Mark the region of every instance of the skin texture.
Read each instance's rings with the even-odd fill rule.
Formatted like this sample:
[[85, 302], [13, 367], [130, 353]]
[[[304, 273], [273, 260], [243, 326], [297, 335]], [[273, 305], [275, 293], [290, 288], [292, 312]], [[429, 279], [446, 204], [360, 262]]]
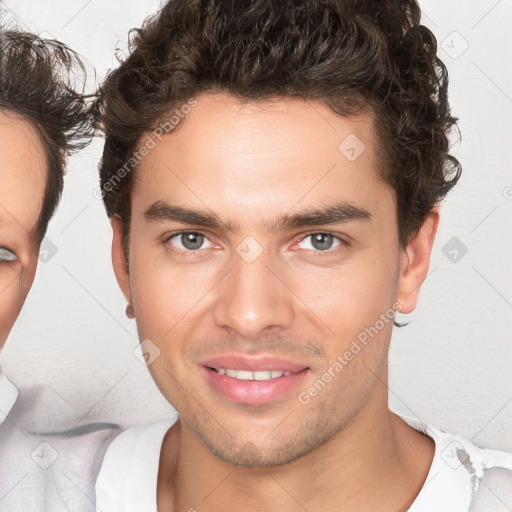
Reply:
[[[433, 455], [433, 441], [414, 431], [387, 409], [387, 356], [392, 327], [391, 321], [307, 404], [300, 403], [298, 395], [309, 388], [350, 348], [352, 341], [398, 302], [404, 314], [414, 310], [421, 284], [425, 279], [439, 214], [435, 210], [405, 249], [399, 247], [394, 191], [377, 176], [378, 157], [371, 115], [346, 120], [319, 102], [294, 99], [244, 104], [225, 94], [198, 95], [197, 105], [178, 129], [158, 142], [138, 166], [132, 197], [128, 271], [123, 250], [121, 220], [113, 218], [113, 262], [118, 282], [128, 302], [133, 304], [140, 340], [148, 339], [161, 351], [149, 368], [161, 391], [180, 413], [180, 421], [168, 432], [162, 448], [157, 499], [161, 510], [287, 510], [328, 510], [342, 499], [346, 510], [400, 510], [414, 499], [426, 477]], [[279, 356], [308, 369], [298, 385], [274, 401], [261, 405], [250, 405], [229, 400], [214, 389], [205, 378], [204, 360], [224, 354]], [[370, 217], [331, 224], [268, 230], [267, 226], [285, 216], [342, 202], [366, 211]], [[238, 225], [239, 230], [231, 232], [176, 221], [148, 219], [144, 214], [156, 201], [216, 214], [221, 221]], [[365, 144], [365, 151], [352, 162], [338, 150], [339, 143], [353, 133]], [[206, 235], [201, 248], [188, 254], [177, 231], [195, 231]], [[237, 251], [252, 236], [263, 252], [249, 264]], [[312, 244], [311, 232], [334, 234], [332, 246], [320, 253]]]
[[39, 245], [35, 235], [35, 229], [42, 205], [47, 172], [42, 146], [35, 128], [27, 121], [12, 112], [0, 111], [0, 247], [10, 252], [0, 251], [0, 347], [3, 346], [12, 327], [18, 316], [33, 282], [37, 266]]

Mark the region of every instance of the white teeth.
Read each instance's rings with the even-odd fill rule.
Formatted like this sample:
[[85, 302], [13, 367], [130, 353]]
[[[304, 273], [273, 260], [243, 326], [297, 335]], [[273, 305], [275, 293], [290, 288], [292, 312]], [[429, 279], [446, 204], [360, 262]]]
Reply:
[[249, 371], [241, 370], [236, 370], [236, 378], [239, 380], [253, 380], [253, 372]]
[[257, 371], [253, 372], [253, 380], [263, 381], [264, 380], [269, 380], [272, 376], [273, 372], [274, 373], [279, 375], [274, 375], [274, 377], [279, 377], [281, 373], [281, 372], [261, 371]]
[[220, 368], [216, 370], [219, 375], [226, 375], [229, 377], [235, 378], [239, 380], [249, 380], [264, 381], [272, 379], [290, 375], [292, 373], [289, 371], [269, 370], [267, 371], [254, 371], [238, 370], [230, 369]]

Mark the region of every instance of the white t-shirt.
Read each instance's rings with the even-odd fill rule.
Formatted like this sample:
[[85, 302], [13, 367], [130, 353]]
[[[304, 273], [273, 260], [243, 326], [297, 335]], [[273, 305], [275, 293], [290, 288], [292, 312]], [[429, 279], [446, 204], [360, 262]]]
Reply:
[[[420, 421], [399, 416], [414, 429], [431, 437], [435, 443], [435, 453], [428, 475], [421, 491], [408, 512], [510, 512], [512, 508], [512, 453], [496, 450], [481, 448], [459, 436], [443, 432]], [[157, 478], [161, 448], [164, 436], [177, 418], [172, 418], [127, 430], [115, 439], [108, 449], [96, 484], [97, 512], [157, 512]]]

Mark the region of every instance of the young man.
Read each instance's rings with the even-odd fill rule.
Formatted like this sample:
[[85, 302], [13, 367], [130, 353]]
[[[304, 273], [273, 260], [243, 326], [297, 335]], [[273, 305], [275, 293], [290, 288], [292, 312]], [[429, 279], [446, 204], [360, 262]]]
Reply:
[[[0, 346], [1, 350], [31, 288], [36, 271], [40, 247], [62, 192], [66, 157], [86, 144], [91, 136], [88, 106], [83, 96], [73, 88], [76, 76], [83, 75], [83, 66], [77, 55], [64, 45], [55, 41], [42, 40], [33, 35], [0, 28]], [[110, 437], [113, 425], [83, 423], [76, 428], [62, 427], [62, 420], [49, 411], [42, 431], [32, 413], [35, 400], [44, 400], [45, 388], [37, 384], [20, 391], [0, 370], [0, 511], [72, 510], [82, 511], [94, 509], [94, 482], [104, 450], [103, 446]]]
[[415, 1], [296, 0], [289, 2], [266, 0], [226, 2], [172, 0], [136, 34], [129, 58], [106, 79], [99, 103], [106, 140], [100, 171], [105, 204], [113, 225], [113, 263], [117, 279], [128, 303], [127, 314], [136, 318], [142, 348], [156, 384], [181, 416], [175, 424], [171, 419], [125, 432], [110, 446], [97, 482], [97, 509], [102, 512], [307, 510], [438, 511], [509, 510], [512, 505], [512, 455], [480, 448], [459, 437], [392, 413], [388, 408], [387, 359], [395, 311], [413, 312], [427, 271], [439, 217], [438, 204], [459, 178], [460, 165], [448, 152], [448, 131], [455, 122], [448, 109], [446, 69], [437, 57], [434, 34], [420, 24], [420, 10]]

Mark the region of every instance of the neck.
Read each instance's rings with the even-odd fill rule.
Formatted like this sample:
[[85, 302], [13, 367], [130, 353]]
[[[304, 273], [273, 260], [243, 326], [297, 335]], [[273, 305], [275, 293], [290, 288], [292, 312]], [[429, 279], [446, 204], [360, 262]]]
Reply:
[[387, 408], [387, 387], [384, 382], [379, 393], [375, 394], [350, 423], [326, 443], [291, 463], [273, 467], [251, 468], [232, 465], [217, 458], [186, 425], [178, 423], [169, 432], [164, 441], [158, 486], [158, 498], [159, 510], [188, 511], [236, 510], [240, 512], [254, 512], [264, 510], [280, 510], [284, 512], [333, 509], [340, 510], [358, 510], [393, 511], [406, 510], [418, 494], [427, 476], [434, 452], [434, 444], [431, 439], [413, 430]]

